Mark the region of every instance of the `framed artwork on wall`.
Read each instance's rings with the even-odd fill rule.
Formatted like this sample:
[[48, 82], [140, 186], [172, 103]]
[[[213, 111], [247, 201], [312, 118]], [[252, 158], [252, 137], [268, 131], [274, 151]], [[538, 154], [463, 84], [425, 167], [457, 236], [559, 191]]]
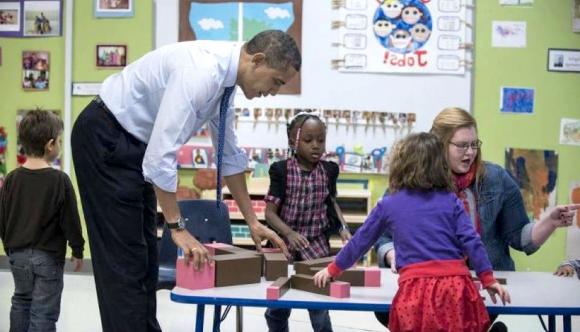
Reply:
[[99, 68], [121, 68], [126, 66], [127, 56], [127, 45], [96, 45], [96, 66]]
[[567, 72], [580, 73], [580, 49], [548, 49], [548, 57], [547, 70], [553, 72]]
[[62, 35], [62, 0], [26, 0], [12, 1], [0, 1], [0, 37], [53, 37]]
[[18, 36], [21, 32], [20, 16], [21, 11], [20, 2], [14, 1], [16, 2], [0, 2], [0, 36]]
[[112, 17], [134, 17], [134, 0], [94, 0], [94, 16], [98, 18], [101, 17], [111, 18]]
[[27, 91], [45, 91], [49, 89], [49, 71], [50, 69], [49, 52], [45, 51], [23, 51], [22, 56], [22, 88]]
[[[302, 0], [179, 0], [179, 41], [198, 40], [217, 40], [235, 43], [244, 43], [260, 32], [266, 30], [273, 29], [285, 31], [296, 41], [298, 47], [302, 53], [301, 43], [302, 23]], [[300, 94], [300, 71], [294, 78], [281, 87], [279, 94]]]
[[54, 36], [61, 36], [61, 24], [62, 20], [61, 5], [61, 1], [24, 1], [24, 24], [23, 35], [27, 37]]

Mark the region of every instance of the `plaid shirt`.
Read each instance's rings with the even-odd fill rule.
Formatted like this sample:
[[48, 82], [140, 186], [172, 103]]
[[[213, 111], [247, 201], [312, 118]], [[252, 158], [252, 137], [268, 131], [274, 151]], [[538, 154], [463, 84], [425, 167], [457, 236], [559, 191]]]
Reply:
[[325, 201], [329, 194], [328, 185], [329, 178], [321, 161], [310, 173], [301, 170], [296, 159], [292, 158], [287, 160], [286, 187], [284, 201], [273, 193], [272, 186], [278, 179], [273, 179], [276, 175], [271, 172], [271, 187], [264, 200], [273, 203], [278, 206], [282, 205], [278, 215], [290, 228], [308, 239], [310, 245], [302, 251], [290, 248], [292, 256], [302, 260], [307, 260], [330, 256], [330, 248], [327, 236], [323, 233], [328, 227], [327, 206]]

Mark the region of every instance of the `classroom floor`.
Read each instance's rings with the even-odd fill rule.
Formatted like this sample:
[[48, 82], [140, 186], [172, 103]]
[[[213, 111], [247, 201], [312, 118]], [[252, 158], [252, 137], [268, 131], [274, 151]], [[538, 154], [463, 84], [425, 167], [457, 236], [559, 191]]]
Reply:
[[[91, 274], [67, 274], [65, 276], [65, 283], [61, 307], [61, 315], [57, 325], [57, 331], [90, 332], [96, 332], [101, 331], [94, 282]], [[158, 291], [158, 319], [164, 331], [178, 332], [185, 331], [193, 331], [195, 324], [195, 306], [170, 302], [169, 291]], [[373, 331], [386, 331], [375, 319], [373, 313], [361, 312], [331, 311], [334, 332]], [[0, 269], [0, 332], [9, 332], [9, 320], [10, 300], [13, 290], [13, 280], [9, 271]], [[543, 330], [537, 316], [500, 316], [500, 320], [504, 321], [508, 327], [510, 332], [539, 332]], [[244, 331], [249, 332], [268, 331], [263, 316], [264, 308], [244, 308]], [[306, 310], [294, 310], [290, 319], [290, 331], [312, 331]], [[235, 332], [235, 313], [233, 309], [222, 325], [222, 332]], [[205, 331], [211, 331], [211, 322], [214, 311], [208, 306], [206, 310]], [[580, 317], [573, 317], [573, 329], [580, 330]]]

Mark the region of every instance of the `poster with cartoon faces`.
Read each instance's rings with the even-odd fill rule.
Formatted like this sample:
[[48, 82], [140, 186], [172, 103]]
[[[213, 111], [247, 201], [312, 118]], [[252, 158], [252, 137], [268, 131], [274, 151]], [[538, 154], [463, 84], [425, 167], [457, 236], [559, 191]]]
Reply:
[[355, 16], [362, 22], [361, 14], [366, 16], [368, 23], [365, 30], [361, 30], [361, 25], [343, 24], [339, 29], [340, 40], [350, 40], [353, 33], [357, 33], [358, 41], [365, 40], [365, 44], [359, 41], [354, 48], [352, 43], [343, 42], [339, 47], [339, 61], [344, 64], [339, 67], [340, 71], [399, 73], [414, 73], [463, 75], [465, 71], [466, 56], [465, 47], [467, 40], [465, 23], [467, 12], [464, 2], [460, 0], [360, 0], [366, 6], [346, 6], [338, 10], [341, 20], [348, 21]]

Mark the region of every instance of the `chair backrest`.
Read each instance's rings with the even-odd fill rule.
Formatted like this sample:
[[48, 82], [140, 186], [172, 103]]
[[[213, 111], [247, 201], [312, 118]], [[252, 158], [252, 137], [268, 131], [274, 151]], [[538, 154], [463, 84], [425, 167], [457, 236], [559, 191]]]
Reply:
[[[223, 202], [219, 202], [219, 210], [215, 200], [184, 200], [178, 202], [182, 217], [186, 218], [186, 228], [196, 239], [202, 243], [221, 242], [221, 243], [232, 244], [231, 226], [227, 207]], [[177, 248], [171, 237], [171, 232], [164, 226], [161, 242], [159, 246], [159, 276], [157, 289], [172, 289], [175, 285], [175, 269], [177, 257]]]
[[206, 243], [216, 242], [232, 244], [231, 226], [230, 222], [228, 209], [223, 202], [219, 202], [219, 209], [217, 208], [215, 200], [183, 200], [178, 202], [182, 217], [186, 218], [186, 226], [189, 232], [201, 242]]

